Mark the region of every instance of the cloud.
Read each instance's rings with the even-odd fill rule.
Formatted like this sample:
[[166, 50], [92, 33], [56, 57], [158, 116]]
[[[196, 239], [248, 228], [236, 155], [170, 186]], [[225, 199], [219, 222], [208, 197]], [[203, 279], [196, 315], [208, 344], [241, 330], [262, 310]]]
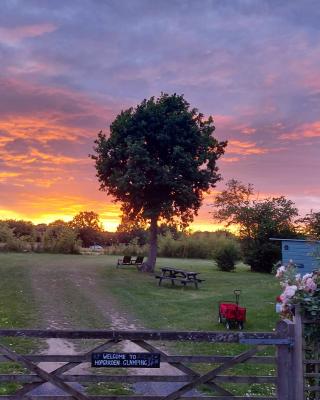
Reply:
[[221, 161], [225, 163], [232, 163], [240, 161], [240, 158], [238, 157], [224, 157], [226, 156], [222, 157], [220, 161]]
[[255, 142], [243, 141], [231, 139], [228, 143], [228, 144], [226, 152], [228, 154], [249, 155], [259, 155], [264, 154], [269, 152], [268, 148], [259, 147]]
[[20, 80], [15, 79], [5, 80], [0, 78], [0, 87], [2, 91], [0, 98], [0, 130], [3, 134], [0, 140], [0, 145], [14, 139], [30, 139], [45, 143], [56, 140], [63, 140], [73, 142], [77, 142], [85, 140], [89, 137], [95, 137], [98, 131], [102, 129], [110, 123], [113, 117], [115, 111], [119, 108], [115, 103], [103, 105], [95, 101], [81, 93], [67, 89], [53, 88], [45, 85], [33, 84], [28, 84]]
[[15, 172], [0, 172], [0, 182], [4, 182], [10, 179], [11, 178], [16, 177], [22, 174]]
[[[2, 176], [0, 201], [5, 203], [5, 210], [16, 208], [22, 213], [33, 215], [71, 215], [81, 205], [87, 210], [86, 204], [98, 207], [99, 202], [104, 204], [103, 212], [108, 212], [106, 204], [110, 199], [99, 194], [94, 168], [87, 156], [98, 131], [106, 128], [120, 111], [162, 91], [184, 93], [187, 101], [206, 115], [214, 115], [217, 138], [230, 141], [225, 156], [218, 161], [222, 177], [232, 177], [258, 184], [265, 191], [282, 190], [284, 194], [300, 193], [319, 184], [313, 173], [320, 164], [316, 146], [310, 146], [319, 138], [320, 58], [319, 8], [314, 0], [302, 5], [298, 2], [278, 2], [246, 0], [235, 0], [231, 2], [204, 0], [200, 3], [192, 1], [165, 0], [160, 3], [146, 0], [94, 2], [83, 1], [59, 3], [35, 0], [25, 1], [16, 0], [6, 3], [0, 14], [0, 56], [1, 60], [0, 83], [0, 168]], [[303, 144], [301, 158], [295, 148]], [[53, 199], [61, 197], [61, 204]], [[63, 208], [63, 201], [71, 208]], [[299, 202], [308, 201], [297, 197]]]
[[47, 33], [50, 33], [56, 30], [58, 28], [54, 24], [50, 23], [43, 23], [39, 24], [27, 25], [22, 26], [12, 27], [0, 27], [0, 42], [11, 45], [14, 45], [25, 39], [30, 38], [38, 37], [43, 35]]
[[30, 157], [41, 163], [55, 165], [79, 164], [88, 164], [90, 161], [87, 159], [64, 156], [63, 155], [55, 154], [44, 153], [34, 148], [32, 148], [30, 152]]
[[285, 133], [287, 134], [282, 134], [278, 137], [283, 140], [287, 140], [294, 141], [299, 140], [304, 137], [302, 136], [301, 138], [301, 134], [295, 133]]
[[315, 121], [315, 122], [304, 124], [301, 125], [296, 131], [282, 134], [279, 137], [280, 139], [285, 140], [294, 141], [303, 140], [306, 138], [320, 138], [320, 121]]
[[[75, 215], [81, 211], [93, 210], [99, 214], [106, 229], [115, 230], [120, 222], [120, 207], [119, 205], [102, 202], [101, 199], [88, 198], [87, 196], [73, 195], [69, 195], [63, 192], [55, 193], [49, 192], [46, 196], [41, 192], [34, 194], [27, 190], [23, 199], [16, 196], [9, 204], [9, 198], [3, 199], [0, 203], [0, 219], [9, 218], [10, 215], [17, 219], [21, 218], [31, 220], [36, 223], [44, 222], [48, 223], [58, 219], [71, 220]], [[14, 204], [15, 211], [12, 211], [12, 204]]]
[[[0, 152], [1, 160], [4, 165], [8, 167], [12, 167], [24, 169], [25, 166], [29, 166], [31, 170], [32, 169], [38, 169], [39, 165], [59, 166], [60, 169], [64, 166], [71, 164], [87, 164], [89, 160], [81, 158], [80, 159], [72, 157], [65, 156], [58, 154], [54, 154], [44, 153], [34, 148], [27, 150], [24, 154], [18, 153], [7, 153], [6, 151]], [[44, 170], [48, 173], [48, 168]]]
[[[0, 78], [0, 86], [2, 94], [0, 98], [0, 114], [2, 118], [12, 116], [31, 115], [41, 116], [53, 119], [73, 118], [73, 125], [76, 126], [76, 117], [81, 117], [80, 123], [77, 125], [82, 126], [84, 122], [84, 117], [95, 117], [100, 123], [102, 118], [104, 122], [111, 116], [109, 104], [102, 104], [97, 101], [93, 100], [91, 96], [81, 92], [67, 88], [55, 87], [49, 85], [36, 83], [30, 83], [18, 78]], [[115, 103], [111, 103], [113, 109], [116, 105]], [[91, 125], [93, 120], [90, 120]]]
[[245, 134], [246, 135], [254, 135], [252, 134], [256, 133], [257, 129], [250, 127], [245, 127], [241, 128], [241, 133]]
[[82, 137], [86, 137], [87, 131], [83, 129], [74, 127], [74, 129], [64, 126], [49, 118], [32, 116], [13, 116], [0, 120], [0, 129], [8, 135], [2, 142], [11, 142], [17, 139], [31, 139], [43, 143], [55, 140], [62, 140], [74, 142], [79, 140]]
[[302, 127], [303, 132], [303, 136], [306, 138], [309, 138], [320, 137], [320, 121], [317, 121], [311, 124], [307, 124]]

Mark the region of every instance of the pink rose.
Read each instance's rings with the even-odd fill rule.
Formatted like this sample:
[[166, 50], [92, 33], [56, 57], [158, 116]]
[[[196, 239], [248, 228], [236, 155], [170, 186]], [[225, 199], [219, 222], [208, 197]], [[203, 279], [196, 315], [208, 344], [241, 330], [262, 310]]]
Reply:
[[305, 289], [310, 292], [314, 292], [316, 290], [317, 286], [313, 279], [309, 277], [306, 281], [305, 284]]

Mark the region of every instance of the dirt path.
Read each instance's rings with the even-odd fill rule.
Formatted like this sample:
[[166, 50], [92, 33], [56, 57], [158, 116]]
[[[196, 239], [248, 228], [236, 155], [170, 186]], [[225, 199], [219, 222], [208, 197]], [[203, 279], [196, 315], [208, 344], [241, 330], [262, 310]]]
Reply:
[[[143, 329], [142, 324], [127, 313], [123, 311], [112, 295], [104, 290], [100, 280], [100, 268], [90, 268], [62, 267], [57, 265], [53, 268], [34, 265], [31, 271], [31, 280], [35, 299], [38, 305], [41, 318], [40, 327], [46, 329], [50, 328], [59, 329], [93, 328], [123, 330], [132, 330]], [[182, 385], [177, 383], [136, 383], [133, 388], [136, 393], [143, 395], [160, 394], [165, 395]], [[46, 354], [58, 354], [62, 352], [70, 354], [76, 354], [77, 350], [73, 342], [59, 339], [51, 339], [47, 341], [48, 347]], [[166, 363], [161, 363], [161, 368], [157, 370], [143, 369], [131, 369], [129, 373], [145, 375], [152, 374], [178, 375], [180, 371]], [[144, 350], [129, 341], [123, 341], [122, 350], [126, 352], [140, 352]], [[34, 395], [46, 392], [52, 394], [62, 394], [49, 384], [41, 386]], [[84, 364], [71, 371], [74, 373], [85, 373], [89, 365]], [[58, 368], [61, 364], [48, 363], [41, 366], [48, 370]]]

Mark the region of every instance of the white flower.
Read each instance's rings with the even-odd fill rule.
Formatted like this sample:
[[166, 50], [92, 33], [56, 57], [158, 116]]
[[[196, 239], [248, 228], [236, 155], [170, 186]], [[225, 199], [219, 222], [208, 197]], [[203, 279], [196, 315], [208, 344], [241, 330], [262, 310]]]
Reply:
[[281, 277], [286, 270], [286, 267], [284, 266], [280, 266], [277, 270], [276, 276], [277, 278]]
[[305, 283], [305, 287], [308, 291], [313, 292], [316, 290], [317, 286], [313, 279], [309, 277], [306, 281]]
[[306, 279], [312, 278], [313, 274], [311, 273], [306, 273], [308, 274], [304, 274], [302, 278], [302, 281], [305, 282], [308, 280]]
[[292, 298], [295, 294], [297, 290], [297, 286], [295, 285], [288, 285], [285, 289], [284, 293], [283, 293], [285, 297], [290, 298]]

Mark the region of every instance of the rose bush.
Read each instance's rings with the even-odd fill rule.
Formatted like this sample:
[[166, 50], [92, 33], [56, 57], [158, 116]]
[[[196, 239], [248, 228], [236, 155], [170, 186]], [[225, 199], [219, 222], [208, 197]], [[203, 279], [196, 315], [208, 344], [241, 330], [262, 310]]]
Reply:
[[291, 262], [286, 266], [282, 266], [277, 269], [276, 277], [278, 278], [283, 291], [280, 297], [282, 305], [282, 315], [286, 317], [290, 316], [295, 305], [299, 304], [302, 311], [307, 317], [315, 318], [320, 317], [320, 272], [316, 271], [302, 275], [298, 273], [293, 263]]

